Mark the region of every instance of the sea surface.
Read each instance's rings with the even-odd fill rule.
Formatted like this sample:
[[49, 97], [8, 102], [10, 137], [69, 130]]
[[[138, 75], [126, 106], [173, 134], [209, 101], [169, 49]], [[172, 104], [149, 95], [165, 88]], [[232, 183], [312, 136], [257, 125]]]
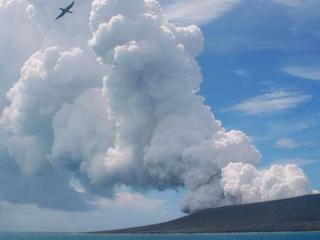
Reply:
[[0, 240], [320, 240], [320, 232], [313, 232], [308, 233], [260, 233], [238, 234], [186, 234], [164, 235], [98, 235], [75, 234], [33, 233], [0, 233]]

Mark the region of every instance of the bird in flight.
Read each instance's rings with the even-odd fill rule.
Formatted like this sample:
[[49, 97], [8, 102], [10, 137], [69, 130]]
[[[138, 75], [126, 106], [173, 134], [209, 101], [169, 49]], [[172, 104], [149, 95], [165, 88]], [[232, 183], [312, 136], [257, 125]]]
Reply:
[[62, 17], [67, 13], [73, 13], [73, 12], [69, 10], [73, 7], [75, 1], [73, 1], [70, 5], [65, 8], [58, 8], [62, 11], [61, 12], [56, 18], [56, 20], [57, 20]]

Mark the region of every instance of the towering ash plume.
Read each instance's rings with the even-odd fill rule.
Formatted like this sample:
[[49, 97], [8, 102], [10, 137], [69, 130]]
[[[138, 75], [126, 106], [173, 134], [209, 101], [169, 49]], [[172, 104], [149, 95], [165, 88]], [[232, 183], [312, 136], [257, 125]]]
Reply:
[[[111, 196], [123, 185], [137, 191], [158, 190], [185, 188], [187, 192], [182, 207], [183, 212], [194, 212], [205, 208], [236, 203], [260, 201], [306, 194], [311, 192], [307, 178], [301, 169], [294, 165], [276, 166], [260, 171], [255, 168], [261, 156], [243, 132], [232, 130], [227, 132], [214, 117], [210, 108], [204, 104], [203, 98], [198, 93], [202, 79], [200, 68], [195, 59], [202, 51], [203, 37], [200, 29], [195, 26], [180, 27], [168, 21], [158, 2], [153, 0], [93, 0], [88, 29], [83, 29], [75, 19], [70, 22], [71, 27], [64, 27], [63, 20], [55, 26], [44, 16], [51, 16], [59, 3], [46, 0], [29, 0], [24, 2], [29, 17], [44, 37], [42, 48], [28, 59], [22, 68], [20, 79], [7, 94], [10, 102], [3, 112], [0, 131], [1, 142], [6, 142], [8, 151], [1, 149], [1, 164], [6, 167], [0, 169], [0, 193], [0, 198], [16, 202], [22, 200], [2, 182], [12, 182], [15, 177], [27, 187], [40, 193], [25, 201], [48, 207], [72, 209], [85, 207], [84, 199], [97, 195]], [[50, 195], [51, 202], [41, 194], [41, 190], [51, 182], [60, 194]], [[80, 9], [78, 19], [87, 19], [89, 2], [79, 0]], [[64, 198], [81, 200], [75, 206], [63, 206]], [[98, 57], [99, 65], [95, 60], [86, 43], [90, 34], [89, 46]], [[103, 77], [103, 92], [100, 85]], [[14, 1], [16, 5], [22, 2]]]

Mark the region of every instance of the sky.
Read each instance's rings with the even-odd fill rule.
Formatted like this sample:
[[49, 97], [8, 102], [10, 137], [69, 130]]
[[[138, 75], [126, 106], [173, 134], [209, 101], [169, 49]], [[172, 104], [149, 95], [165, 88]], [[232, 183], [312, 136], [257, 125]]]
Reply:
[[[0, 24], [3, 33], [0, 39], [0, 51], [4, 53], [0, 59], [0, 107], [2, 114], [0, 132], [0, 231], [85, 231], [118, 228], [161, 222], [207, 207], [267, 200], [306, 194], [320, 189], [319, 172], [319, 128], [320, 118], [318, 94], [320, 90], [319, 27], [319, 1], [313, 0], [242, 0], [204, 0], [200, 2], [185, 0], [160, 0], [165, 15], [154, 5], [137, 0], [137, 5], [127, 5], [126, 0], [122, 0], [123, 7], [109, 0], [107, 5], [101, 1], [77, 1], [72, 15], [66, 16], [59, 22], [52, 21], [59, 8], [69, 3], [63, 0], [48, 4], [43, 1], [0, 0]], [[151, 19], [131, 17], [145, 11], [158, 17]], [[119, 13], [126, 17], [114, 17], [108, 27], [104, 22]], [[182, 28], [171, 26], [164, 18]], [[185, 27], [193, 23], [201, 28]]]
[[[241, 129], [249, 135], [262, 154], [262, 165], [267, 166], [275, 162], [279, 163], [296, 162], [306, 171], [311, 180], [313, 188], [319, 188], [319, 134], [319, 101], [317, 97], [319, 93], [319, 77], [315, 77], [320, 65], [318, 39], [316, 32], [320, 30], [316, 23], [318, 16], [313, 11], [318, 5], [317, 1], [240, 1], [236, 6], [217, 20], [203, 26], [203, 30], [206, 37], [206, 49], [199, 59], [203, 70], [204, 80], [201, 90], [207, 102], [215, 111], [217, 118], [221, 120], [227, 128]], [[224, 97], [227, 92], [229, 97]]]

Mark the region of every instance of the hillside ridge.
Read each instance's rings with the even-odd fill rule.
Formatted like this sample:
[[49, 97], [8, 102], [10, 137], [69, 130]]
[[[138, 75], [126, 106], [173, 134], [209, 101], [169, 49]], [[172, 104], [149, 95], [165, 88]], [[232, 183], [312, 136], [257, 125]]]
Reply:
[[206, 209], [193, 214], [182, 217], [177, 219], [162, 223], [145, 226], [123, 229], [93, 232], [103, 234], [115, 234], [119, 233], [134, 234], [155, 234], [186, 233], [219, 233], [242, 232], [271, 232], [294, 231], [320, 231], [320, 194], [314, 194], [300, 197], [263, 202]]

